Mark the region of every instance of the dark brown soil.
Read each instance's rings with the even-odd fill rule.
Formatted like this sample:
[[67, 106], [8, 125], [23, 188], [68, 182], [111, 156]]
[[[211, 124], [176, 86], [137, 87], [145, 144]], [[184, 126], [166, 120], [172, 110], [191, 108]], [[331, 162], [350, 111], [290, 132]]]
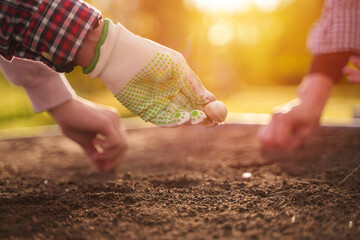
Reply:
[[[210, 130], [199, 128], [161, 129], [157, 128], [129, 131], [131, 147], [121, 166], [114, 174], [99, 174], [90, 164], [78, 146], [61, 136], [8, 140], [0, 141], [0, 239], [217, 239], [360, 239], [360, 170], [356, 171], [343, 181], [360, 163], [360, 129], [322, 127], [303, 148], [295, 152], [266, 154], [260, 152], [255, 137], [257, 126], [241, 125], [224, 125]], [[242, 178], [243, 171], [253, 173], [249, 179]]]

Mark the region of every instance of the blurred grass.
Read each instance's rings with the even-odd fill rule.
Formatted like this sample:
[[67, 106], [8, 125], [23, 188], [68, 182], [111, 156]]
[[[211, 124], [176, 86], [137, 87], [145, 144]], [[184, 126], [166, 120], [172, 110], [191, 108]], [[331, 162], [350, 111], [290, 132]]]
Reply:
[[[293, 85], [271, 85], [269, 86], [248, 86], [243, 88], [240, 92], [224, 98], [223, 100], [226, 104], [231, 112], [252, 113], [264, 113], [266, 114], [271, 113], [273, 107], [283, 104], [290, 100], [294, 99], [296, 96], [297, 86]], [[351, 84], [342, 83], [334, 87], [328, 102], [323, 113], [323, 118], [343, 118], [347, 119], [353, 117], [353, 111], [354, 105], [360, 104], [360, 86]]]
[[[272, 107], [283, 104], [296, 96], [296, 92], [297, 86], [270, 85], [268, 86], [243, 86], [241, 90], [231, 95], [227, 95], [215, 92], [218, 99], [222, 101], [228, 106], [229, 112], [252, 113], [271, 113]], [[14, 86], [2, 79], [1, 78], [0, 83], [1, 94], [0, 97], [0, 129], [18, 128], [39, 126], [43, 125], [54, 124], [54, 122], [47, 113], [43, 113], [37, 114], [33, 113], [30, 102], [22, 88]], [[340, 84], [335, 87], [322, 117], [329, 118], [353, 118], [353, 106], [360, 103], [360, 85]], [[123, 118], [133, 116], [128, 110], [119, 103], [108, 90], [97, 91], [85, 93], [79, 91], [80, 96], [89, 100], [105, 105], [112, 106], [118, 109]]]
[[25, 92], [22, 88], [12, 85], [4, 80], [0, 80], [0, 118], [0, 129], [27, 127], [37, 126], [49, 124], [53, 123], [52, 119], [45, 113], [38, 114], [34, 114], [32, 109], [31, 104]]

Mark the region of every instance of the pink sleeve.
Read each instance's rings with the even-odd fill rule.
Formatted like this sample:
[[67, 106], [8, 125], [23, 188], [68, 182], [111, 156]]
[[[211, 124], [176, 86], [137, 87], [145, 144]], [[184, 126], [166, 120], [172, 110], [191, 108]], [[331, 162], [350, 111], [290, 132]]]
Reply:
[[353, 51], [359, 53], [360, 51], [360, 0], [326, 0], [324, 4], [321, 16], [312, 28], [309, 34], [307, 42], [308, 47], [311, 53], [315, 55], [319, 54], [323, 54]]
[[7, 61], [0, 57], [0, 67], [5, 75], [13, 84], [24, 87], [32, 103], [33, 108], [35, 112], [40, 112], [48, 110], [60, 105], [65, 102], [73, 98], [76, 94], [67, 81], [66, 77], [62, 74], [56, 73], [40, 62], [37, 62], [15, 58], [10, 62]]

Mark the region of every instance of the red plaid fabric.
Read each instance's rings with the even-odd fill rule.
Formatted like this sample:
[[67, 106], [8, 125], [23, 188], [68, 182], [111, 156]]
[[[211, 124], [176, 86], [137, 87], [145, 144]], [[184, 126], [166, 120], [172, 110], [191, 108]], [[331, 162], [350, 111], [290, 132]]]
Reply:
[[321, 16], [310, 32], [308, 39], [308, 49], [314, 54], [320, 54], [342, 52], [349, 51], [360, 52], [360, 0], [327, 0], [324, 4]]
[[72, 70], [74, 66], [74, 62], [82, 44], [88, 33], [97, 25], [101, 15], [99, 11], [81, 0], [1, 0], [0, 3], [0, 54], [10, 61], [14, 57], [25, 58], [43, 62], [56, 71], [61, 72], [68, 72]]

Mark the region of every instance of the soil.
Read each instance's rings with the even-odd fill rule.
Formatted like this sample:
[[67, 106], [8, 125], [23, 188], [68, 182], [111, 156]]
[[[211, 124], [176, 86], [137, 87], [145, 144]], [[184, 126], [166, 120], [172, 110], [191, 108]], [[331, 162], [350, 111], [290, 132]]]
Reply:
[[[360, 128], [323, 127], [299, 150], [292, 152], [265, 153], [260, 151], [255, 136], [258, 126], [250, 125], [223, 125], [209, 130], [195, 127], [184, 127], [176, 129], [149, 128], [129, 131], [130, 148], [121, 166], [114, 173], [104, 174], [97, 172], [77, 145], [62, 136], [53, 136], [0, 141], [0, 239], [6, 239], [292, 239], [360, 239], [360, 172], [357, 168], [360, 164]], [[245, 171], [253, 175], [249, 178], [242, 178]]]

